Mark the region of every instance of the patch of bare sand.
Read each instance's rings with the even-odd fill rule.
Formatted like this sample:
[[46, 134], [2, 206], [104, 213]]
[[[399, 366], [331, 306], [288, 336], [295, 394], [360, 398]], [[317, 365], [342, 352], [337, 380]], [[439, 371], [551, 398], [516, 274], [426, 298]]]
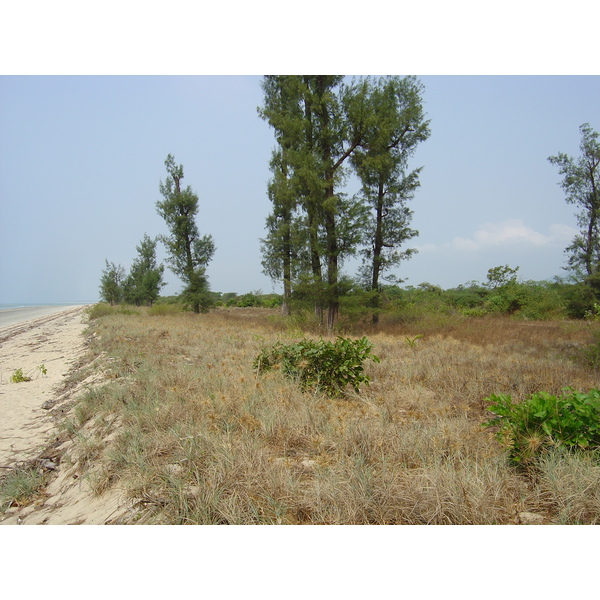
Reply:
[[[83, 380], [70, 389], [64, 389], [65, 376], [83, 366], [81, 362], [86, 349], [84, 314], [84, 306], [67, 309], [57, 314], [43, 317], [0, 329], [0, 477], [5, 476], [18, 465], [33, 464], [50, 474], [50, 481], [44, 493], [32, 505], [10, 508], [0, 515], [0, 524], [100, 524], [119, 521], [120, 516], [128, 511], [118, 490], [109, 490], [100, 496], [94, 494], [85, 480], [79, 478], [74, 467], [65, 458], [73, 442], [60, 437], [57, 427], [57, 417], [62, 418], [67, 414], [72, 400], [87, 387], [88, 381]], [[11, 376], [19, 368], [31, 381], [16, 383], [11, 382]]]

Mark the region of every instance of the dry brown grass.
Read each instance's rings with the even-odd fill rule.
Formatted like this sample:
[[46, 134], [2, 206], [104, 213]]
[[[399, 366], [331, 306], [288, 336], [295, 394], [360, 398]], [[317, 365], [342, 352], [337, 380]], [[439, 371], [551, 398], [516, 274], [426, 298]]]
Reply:
[[[99, 493], [113, 485], [123, 486], [140, 509], [138, 519], [147, 523], [260, 524], [469, 524], [516, 523], [520, 512], [541, 513], [546, 522], [595, 523], [600, 516], [598, 464], [553, 457], [535, 479], [511, 470], [493, 434], [480, 426], [486, 415], [482, 399], [492, 393], [509, 393], [518, 398], [542, 389], [554, 393], [567, 386], [586, 390], [597, 385], [597, 373], [576, 364], [570, 357], [591, 335], [585, 324], [556, 322], [539, 324], [505, 320], [467, 319], [450, 323], [385, 324], [368, 335], [382, 363], [365, 365], [373, 383], [358, 393], [334, 400], [317, 393], [304, 393], [277, 371], [258, 376], [250, 365], [262, 347], [299, 338], [300, 331], [283, 327], [273, 311], [262, 309], [221, 309], [205, 315], [182, 313], [154, 317], [143, 309], [132, 315], [112, 314], [91, 324], [98, 335], [94, 351], [107, 353], [103, 361], [108, 383], [84, 397], [70, 429], [82, 428], [81, 466]], [[404, 338], [421, 333], [425, 335], [411, 348]], [[574, 493], [573, 480], [581, 483]]]

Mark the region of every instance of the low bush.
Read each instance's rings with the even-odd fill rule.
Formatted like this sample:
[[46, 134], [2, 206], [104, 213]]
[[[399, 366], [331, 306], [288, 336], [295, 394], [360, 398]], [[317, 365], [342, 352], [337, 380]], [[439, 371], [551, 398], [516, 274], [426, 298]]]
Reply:
[[164, 316], [177, 314], [182, 312], [183, 308], [181, 304], [167, 303], [153, 304], [148, 310], [148, 314], [151, 316]]
[[510, 460], [515, 463], [525, 464], [543, 453], [546, 448], [559, 446], [578, 449], [598, 448], [600, 444], [600, 390], [592, 389], [586, 394], [567, 388], [560, 397], [542, 391], [535, 393], [521, 402], [514, 402], [510, 395], [491, 395], [483, 401], [489, 403], [488, 409], [494, 416], [483, 424], [487, 427], [498, 426], [497, 438], [508, 447]]
[[28, 376], [24, 374], [22, 369], [20, 368], [15, 370], [10, 379], [12, 383], [18, 383], [31, 381], [31, 377]]
[[90, 321], [103, 317], [107, 316], [113, 313], [113, 310], [110, 304], [104, 302], [95, 304], [87, 309], [87, 313]]
[[253, 366], [259, 372], [271, 369], [279, 366], [284, 374], [297, 380], [303, 389], [313, 388], [324, 392], [330, 396], [340, 395], [346, 386], [350, 384], [357, 393], [361, 383], [369, 384], [369, 378], [364, 372], [363, 362], [368, 359], [379, 362], [379, 358], [371, 353], [372, 346], [365, 336], [354, 341], [338, 336], [335, 343], [322, 340], [316, 341], [305, 339], [290, 345], [276, 344], [269, 348], [264, 348], [254, 361]]

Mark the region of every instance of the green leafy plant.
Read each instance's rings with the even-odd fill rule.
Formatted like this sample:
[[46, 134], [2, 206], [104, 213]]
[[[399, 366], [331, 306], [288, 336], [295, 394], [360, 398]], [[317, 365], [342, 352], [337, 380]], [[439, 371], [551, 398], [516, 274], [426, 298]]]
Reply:
[[47, 375], [47, 369], [44, 364], [42, 364], [38, 366], [38, 368], [42, 375], [45, 376]]
[[340, 395], [346, 386], [350, 384], [357, 393], [361, 383], [369, 385], [370, 379], [364, 372], [363, 362], [369, 359], [379, 364], [379, 358], [371, 353], [372, 346], [366, 337], [354, 340], [338, 336], [335, 343], [322, 340], [316, 341], [305, 339], [289, 345], [278, 343], [268, 348], [264, 348], [253, 362], [253, 366], [259, 372], [279, 367], [284, 374], [297, 380], [303, 389], [315, 388], [331, 396]]
[[482, 425], [489, 427], [498, 427], [497, 438], [509, 448], [509, 457], [512, 462], [523, 464], [544, 452], [547, 447], [556, 446], [579, 449], [596, 448], [600, 446], [600, 390], [592, 389], [585, 393], [566, 388], [561, 396], [555, 396], [543, 391], [537, 392], [521, 402], [513, 401], [510, 395], [491, 395], [483, 400], [489, 403], [488, 409], [494, 416]]
[[417, 335], [413, 338], [405, 337], [405, 341], [408, 346], [414, 351], [415, 350], [417, 341], [423, 337], [423, 336], [424, 335], [421, 334]]
[[20, 368], [15, 370], [10, 379], [12, 383], [19, 383], [24, 382], [31, 381], [31, 377], [28, 376], [24, 374], [22, 369]]

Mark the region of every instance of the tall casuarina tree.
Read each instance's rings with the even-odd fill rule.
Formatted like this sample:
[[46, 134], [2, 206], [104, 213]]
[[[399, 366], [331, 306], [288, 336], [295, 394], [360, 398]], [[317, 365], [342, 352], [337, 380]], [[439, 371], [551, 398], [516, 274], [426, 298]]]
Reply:
[[195, 220], [198, 209], [198, 197], [188, 185], [185, 189], [180, 188], [183, 177], [183, 166], [175, 164], [174, 158], [170, 153], [165, 161], [168, 176], [164, 182], [160, 182], [159, 189], [164, 199], [156, 203], [158, 213], [165, 221], [170, 231], [170, 236], [160, 236], [168, 252], [168, 261], [173, 272], [185, 282], [183, 296], [196, 313], [207, 309], [210, 302], [209, 289], [205, 271], [215, 251], [213, 239], [210, 235], [200, 236]]
[[357, 91], [348, 97], [348, 112], [361, 111], [364, 115], [364, 141], [352, 156], [352, 163], [362, 184], [361, 196], [368, 214], [365, 225], [363, 240], [366, 246], [362, 252], [364, 260], [361, 275], [365, 284], [373, 293], [373, 323], [378, 322], [380, 282], [386, 272], [414, 253], [413, 249], [400, 250], [402, 244], [419, 234], [409, 227], [412, 216], [407, 204], [420, 184], [419, 175], [422, 167], [408, 172], [408, 159], [413, 155], [418, 144], [430, 137], [429, 122], [425, 120], [422, 104], [423, 87], [415, 77], [388, 77], [373, 81], [368, 78], [357, 85]]
[[[258, 113], [273, 127], [279, 148], [275, 153], [279, 160], [272, 161], [272, 168], [278, 169], [271, 184], [271, 190], [287, 190], [287, 205], [274, 201], [274, 211], [270, 218], [271, 225], [276, 214], [291, 227], [294, 211], [289, 209], [301, 210], [304, 217], [305, 236], [301, 239], [305, 252], [297, 251], [298, 256], [308, 257], [311, 279], [308, 287], [312, 291], [318, 315], [326, 306], [328, 329], [333, 328], [339, 309], [339, 265], [344, 256], [354, 253], [360, 236], [353, 225], [357, 223], [354, 203], [338, 192], [345, 178], [344, 167], [353, 151], [360, 142], [359, 137], [347, 140], [349, 129], [342, 100], [342, 76], [268, 76], [263, 80], [264, 104]], [[283, 252], [285, 240], [282, 236], [271, 235], [270, 240], [279, 242]], [[357, 134], [359, 128], [353, 127], [352, 134]], [[265, 249], [273, 250], [273, 243]]]

